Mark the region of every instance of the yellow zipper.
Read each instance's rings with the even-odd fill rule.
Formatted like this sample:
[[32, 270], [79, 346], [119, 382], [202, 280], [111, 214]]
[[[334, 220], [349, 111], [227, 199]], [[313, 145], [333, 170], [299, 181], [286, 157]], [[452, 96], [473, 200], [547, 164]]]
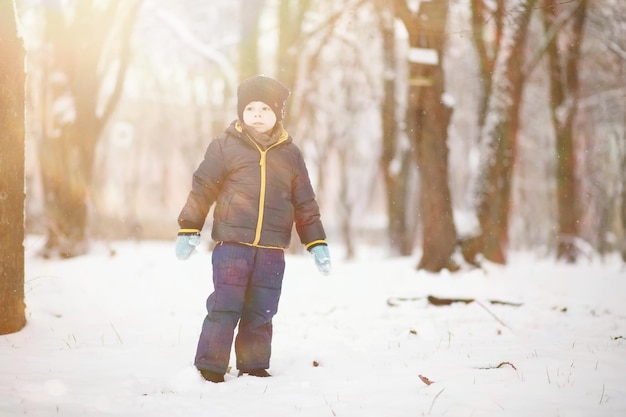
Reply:
[[264, 215], [264, 206], [266, 193], [267, 171], [267, 152], [274, 147], [285, 141], [287, 137], [284, 131], [278, 141], [264, 150], [253, 140], [249, 137], [248, 139], [257, 149], [260, 153], [260, 161], [259, 163], [261, 171], [261, 179], [259, 199], [258, 216], [254, 242], [250, 245], [254, 246], [258, 246], [261, 238], [262, 227]]
[[261, 148], [255, 144], [260, 152], [260, 158], [261, 180], [259, 200], [259, 205], [257, 223], [256, 229], [255, 238], [253, 242], [253, 246], [258, 245], [261, 237], [262, 226], [264, 215], [264, 206], [266, 191], [267, 157], [266, 159], [267, 152], [271, 147], [264, 151], [260, 149]]

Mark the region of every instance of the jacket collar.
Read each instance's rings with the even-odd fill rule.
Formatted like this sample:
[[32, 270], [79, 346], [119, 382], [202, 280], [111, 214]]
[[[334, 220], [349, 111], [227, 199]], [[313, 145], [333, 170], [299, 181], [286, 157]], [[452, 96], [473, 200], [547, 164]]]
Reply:
[[[243, 123], [239, 120], [234, 120], [227, 129], [227, 132], [231, 131], [232, 132], [236, 132], [238, 136], [242, 138], [245, 136], [243, 130]], [[292, 141], [292, 140], [287, 131], [281, 123], [281, 131], [278, 140], [271, 146], [275, 146], [279, 144]]]

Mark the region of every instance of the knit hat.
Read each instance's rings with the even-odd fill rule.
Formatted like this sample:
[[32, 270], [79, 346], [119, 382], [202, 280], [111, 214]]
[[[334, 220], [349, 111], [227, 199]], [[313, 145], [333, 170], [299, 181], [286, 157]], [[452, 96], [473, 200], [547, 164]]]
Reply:
[[278, 121], [282, 121], [284, 114], [286, 101], [290, 93], [289, 89], [279, 81], [262, 75], [258, 75], [244, 80], [239, 86], [237, 92], [238, 103], [237, 108], [239, 120], [243, 120], [243, 111], [246, 105], [255, 101], [260, 101], [268, 105], [274, 112]]

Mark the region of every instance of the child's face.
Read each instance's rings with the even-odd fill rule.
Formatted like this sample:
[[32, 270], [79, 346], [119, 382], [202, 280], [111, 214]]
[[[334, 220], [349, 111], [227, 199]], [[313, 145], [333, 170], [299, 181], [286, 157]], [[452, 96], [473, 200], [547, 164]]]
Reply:
[[277, 118], [273, 111], [266, 103], [259, 101], [255, 101], [247, 104], [243, 111], [243, 121], [246, 125], [250, 126], [260, 133], [267, 133], [272, 130], [277, 120]]

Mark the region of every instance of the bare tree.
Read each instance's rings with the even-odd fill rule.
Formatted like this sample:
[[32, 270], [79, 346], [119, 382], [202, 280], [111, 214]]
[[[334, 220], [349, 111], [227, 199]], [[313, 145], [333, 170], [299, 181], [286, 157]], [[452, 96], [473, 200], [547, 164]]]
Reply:
[[87, 249], [88, 201], [96, 146], [105, 125], [120, 98], [130, 57], [130, 37], [137, 12], [141, 4], [140, 0], [130, 2], [118, 0], [110, 2], [83, 1], [71, 3], [71, 11], [58, 5], [45, 8], [45, 46], [38, 64], [43, 68], [39, 101], [42, 105], [39, 116], [41, 137], [38, 148], [47, 218], [47, 239], [44, 251], [45, 256], [59, 255], [67, 258], [85, 253]]
[[[288, 0], [279, 0], [277, 8], [277, 15], [278, 27], [276, 55], [276, 70], [274, 76], [291, 88], [295, 85], [298, 63], [297, 55], [298, 51], [296, 45], [305, 42], [305, 35], [303, 31], [303, 24], [306, 14], [310, 11], [311, 1], [307, 0], [296, 2]], [[262, 33], [260, 29], [260, 18], [262, 13], [267, 7], [266, 0], [241, 0], [241, 36], [239, 49], [240, 53], [239, 75], [241, 80], [257, 74], [264, 71], [259, 62], [259, 40]], [[286, 111], [288, 119], [291, 111]]]
[[351, 114], [351, 118], [333, 118], [328, 121], [328, 135], [334, 139], [333, 151], [337, 158], [337, 175], [335, 179], [339, 186], [334, 206], [338, 225], [344, 242], [346, 259], [353, 259], [356, 254], [355, 224], [358, 224], [359, 215], [365, 211], [359, 209], [367, 206], [366, 202], [371, 195], [371, 185], [377, 172], [372, 163], [375, 159], [371, 151], [371, 145], [367, 145], [369, 139], [367, 134], [368, 122], [378, 109], [368, 103], [375, 102], [368, 92], [368, 87], [373, 84], [365, 68], [359, 68], [358, 64], [359, 54], [358, 45], [354, 45], [358, 37], [354, 35], [353, 47], [346, 50], [332, 62], [353, 70], [349, 72], [339, 71], [332, 76], [338, 81], [332, 87], [341, 86], [341, 88], [331, 88], [327, 96], [333, 104], [326, 104], [330, 111], [339, 112], [343, 110]]
[[580, 214], [576, 175], [576, 157], [574, 135], [574, 122], [578, 106], [579, 67], [581, 59], [583, 32], [586, 14], [587, 0], [581, 0], [571, 10], [559, 4], [554, 0], [546, 0], [543, 12], [546, 31], [550, 35], [547, 50], [550, 78], [550, 106], [552, 123], [556, 136], [557, 158], [557, 198], [559, 231], [557, 242], [557, 258], [575, 263], [577, 256], [575, 240], [578, 236], [578, 225], [580, 221]]
[[[448, 179], [448, 158], [447, 131], [452, 112], [451, 107], [445, 102], [444, 91], [443, 53], [446, 37], [445, 32], [448, 10], [448, 1], [428, 2], [420, 3], [417, 12], [412, 11], [405, 0], [396, 0], [395, 5], [397, 14], [407, 29], [411, 51], [409, 58], [408, 103], [406, 114], [406, 129], [414, 150], [420, 176], [420, 214], [423, 228], [422, 243], [422, 257], [417, 268], [437, 272], [443, 269], [455, 270], [459, 268], [452, 259], [455, 249], [457, 236], [454, 223]], [[431, 60], [423, 58], [422, 53], [432, 56]]]
[[[626, 89], [624, 85], [626, 74], [626, 30], [623, 17], [626, 12], [626, 3], [607, 0], [588, 1], [585, 22], [585, 32], [580, 70], [578, 111], [575, 125], [576, 139], [577, 185], [580, 201], [585, 204], [579, 204], [580, 220], [578, 226], [579, 242], [588, 244], [602, 254], [615, 250], [622, 252], [626, 260], [626, 182], [626, 119]], [[583, 253], [584, 246], [579, 246], [579, 255]]]
[[[487, 103], [480, 135], [481, 157], [480, 176], [476, 183], [477, 215], [480, 226], [479, 235], [465, 241], [463, 250], [466, 260], [471, 263], [476, 263], [478, 254], [495, 263], [506, 263], [505, 249], [508, 242], [508, 231], [512, 176], [515, 156], [523, 89], [525, 80], [524, 52], [530, 19], [536, 0], [523, 0], [515, 3], [503, 21], [502, 35], [496, 49], [491, 78], [488, 82]], [[482, 25], [473, 30], [483, 30]], [[488, 18], [481, 21], [486, 24]], [[490, 65], [482, 65], [486, 69]]]
[[380, 159], [380, 166], [384, 182], [388, 222], [387, 231], [388, 239], [391, 251], [394, 255], [407, 256], [412, 253], [414, 240], [414, 228], [409, 227], [408, 210], [410, 174], [413, 160], [407, 145], [404, 150], [401, 145], [401, 138], [397, 114], [398, 104], [396, 74], [398, 70], [397, 65], [398, 55], [396, 46], [395, 13], [394, 3], [384, 0], [375, 2], [379, 17], [379, 23], [383, 46], [383, 96], [381, 110], [382, 132], [382, 143]]
[[[369, 172], [364, 172], [363, 165], [372, 166], [364, 161], [372, 152], [363, 155], [359, 150], [371, 135], [364, 135], [357, 120], [365, 114], [367, 124], [371, 123], [370, 103], [375, 103], [376, 78], [371, 77], [371, 63], [362, 50], [363, 36], [372, 36], [372, 14], [361, 12], [371, 5], [365, 0], [358, 0], [314, 2], [309, 1], [295, 2], [286, 0], [278, 2], [278, 29], [277, 72], [281, 80], [292, 88], [292, 96], [288, 102], [287, 123], [289, 130], [295, 132], [295, 136], [315, 172], [315, 182], [321, 206], [332, 204], [337, 218], [338, 227], [346, 247], [346, 257], [350, 258], [355, 255], [354, 224], [357, 210], [363, 207], [371, 189]], [[326, 184], [332, 182], [338, 185], [340, 196], [325, 201]], [[347, 112], [352, 115], [348, 118], [336, 116]], [[337, 174], [329, 178], [328, 172]]]
[[0, 63], [0, 135], [0, 228], [2, 235], [0, 239], [0, 334], [13, 333], [23, 328], [26, 323], [24, 297], [24, 140], [24, 84], [25, 80], [24, 65], [24, 48], [18, 35], [13, 0], [1, 0], [0, 5], [0, 56], [4, 57]]

